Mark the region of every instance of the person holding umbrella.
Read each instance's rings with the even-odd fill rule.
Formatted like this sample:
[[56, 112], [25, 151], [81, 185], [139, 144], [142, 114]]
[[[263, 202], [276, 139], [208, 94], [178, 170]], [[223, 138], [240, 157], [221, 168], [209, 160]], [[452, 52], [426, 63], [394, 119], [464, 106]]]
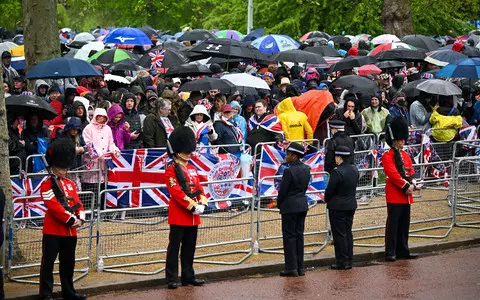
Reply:
[[21, 165], [25, 165], [26, 155], [25, 141], [22, 138], [19, 131], [19, 117], [13, 113], [7, 111], [7, 122], [9, 138], [8, 143], [9, 152], [9, 156], [14, 156], [19, 157], [20, 161], [16, 159], [9, 159], [10, 169], [10, 174], [12, 175], [21, 173], [20, 172]]

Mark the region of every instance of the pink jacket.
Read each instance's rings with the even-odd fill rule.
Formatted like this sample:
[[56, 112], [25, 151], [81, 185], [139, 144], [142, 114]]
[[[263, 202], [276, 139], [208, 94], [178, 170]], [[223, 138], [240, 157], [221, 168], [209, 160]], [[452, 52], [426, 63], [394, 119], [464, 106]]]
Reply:
[[[92, 144], [99, 157], [101, 157], [108, 153], [112, 153], [119, 150], [117, 146], [115, 145], [111, 129], [107, 124], [100, 124], [96, 122], [96, 116], [105, 116], [108, 123], [108, 117], [105, 109], [100, 108], [96, 108], [92, 120], [84, 129], [82, 133], [85, 144]], [[106, 167], [104, 160], [98, 158], [92, 159], [87, 158], [86, 160], [92, 169], [100, 168], [102, 171], [102, 175], [101, 182], [104, 182], [103, 174]], [[89, 183], [98, 183], [98, 175], [89, 172], [83, 175], [82, 182]]]

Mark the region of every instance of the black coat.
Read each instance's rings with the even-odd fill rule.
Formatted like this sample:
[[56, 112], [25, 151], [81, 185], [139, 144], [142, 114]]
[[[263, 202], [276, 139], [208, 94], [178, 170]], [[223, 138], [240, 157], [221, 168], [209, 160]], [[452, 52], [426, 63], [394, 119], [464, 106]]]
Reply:
[[277, 206], [280, 210], [280, 214], [296, 213], [308, 211], [308, 206], [307, 199], [305, 194], [308, 188], [311, 176], [310, 171], [310, 167], [300, 161], [296, 161], [291, 163], [289, 168], [285, 169], [280, 186], [277, 199]]
[[358, 169], [354, 165], [344, 162], [342, 164], [333, 169], [333, 170], [330, 174], [329, 182], [325, 191], [325, 200], [328, 209], [337, 210], [354, 210], [357, 208], [356, 195], [356, 190], [359, 177]]
[[[9, 123], [8, 129], [9, 137], [8, 144], [9, 152], [9, 156], [16, 156], [20, 158], [22, 167], [25, 168], [26, 154], [26, 150], [24, 144], [20, 143], [21, 139], [18, 129], [14, 128]], [[20, 162], [16, 159], [9, 159], [10, 171], [11, 175], [15, 174], [19, 174], [20, 170]]]
[[[238, 144], [237, 140], [236, 135], [235, 129], [227, 125], [218, 119], [213, 125], [214, 129], [218, 136], [217, 139], [212, 143], [215, 145]], [[231, 147], [219, 147], [219, 153], [236, 153], [240, 151], [240, 146], [236, 147], [235, 145]], [[236, 123], [232, 121], [233, 125]]]
[[[336, 163], [335, 162], [335, 148], [339, 146], [347, 146], [353, 152], [355, 148], [355, 145], [351, 137], [344, 132], [338, 130], [333, 136], [330, 140], [327, 141], [325, 159], [324, 167], [325, 171], [330, 173], [335, 167]], [[354, 164], [354, 157], [355, 156], [351, 155], [347, 163]]]
[[338, 108], [335, 113], [335, 116], [331, 119], [344, 121], [346, 123], [345, 128], [345, 133], [349, 135], [357, 135], [361, 134], [362, 124], [362, 115], [357, 110], [355, 113], [355, 117], [353, 121], [349, 118], [345, 118], [344, 114], [346, 109], [342, 108]]
[[130, 126], [130, 132], [132, 132], [136, 131], [140, 134], [137, 139], [133, 140], [129, 140], [131, 141], [125, 146], [125, 149], [136, 149], [143, 148], [143, 141], [142, 126], [140, 116], [137, 111], [133, 108], [130, 112], [125, 108], [124, 107], [125, 120]]
[[181, 124], [184, 125], [186, 120], [188, 119], [190, 115], [193, 110], [194, 106], [190, 99], [186, 101], [182, 102], [179, 108], [178, 113], [178, 117], [179, 119]]

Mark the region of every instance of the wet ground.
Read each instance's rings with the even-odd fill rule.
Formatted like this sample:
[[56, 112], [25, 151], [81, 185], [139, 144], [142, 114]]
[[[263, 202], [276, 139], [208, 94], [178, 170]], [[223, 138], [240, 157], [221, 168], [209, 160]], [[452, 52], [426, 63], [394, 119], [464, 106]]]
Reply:
[[259, 277], [226, 281], [211, 282], [201, 287], [180, 287], [175, 290], [169, 290], [164, 287], [156, 289], [133, 291], [89, 297], [89, 299], [113, 299], [117, 300], [130, 299], [140, 300], [145, 299], [187, 299], [192, 300], [203, 299], [396, 299], [480, 299], [480, 247], [476, 247], [427, 256], [423, 256], [416, 260], [401, 260], [391, 263], [380, 261], [361, 266], [354, 266], [352, 270], [342, 271], [333, 271], [326, 268], [308, 271], [304, 277], [286, 278], [275, 276]]

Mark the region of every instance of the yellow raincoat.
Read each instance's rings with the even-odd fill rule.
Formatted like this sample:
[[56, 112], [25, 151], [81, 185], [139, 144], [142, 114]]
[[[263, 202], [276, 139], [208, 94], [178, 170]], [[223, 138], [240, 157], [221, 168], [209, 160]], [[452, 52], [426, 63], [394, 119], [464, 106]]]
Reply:
[[[435, 140], [439, 142], [449, 142], [453, 140], [456, 134], [458, 129], [462, 127], [462, 116], [446, 116], [442, 115], [437, 112], [438, 107], [437, 105], [434, 109], [432, 114], [429, 120], [432, 125], [433, 130], [432, 131], [432, 135]], [[435, 128], [450, 128], [452, 129], [439, 130], [435, 130]]]
[[313, 139], [313, 132], [308, 120], [307, 114], [296, 110], [292, 102], [292, 98], [286, 98], [276, 106], [276, 110], [277, 116], [281, 123], [285, 136], [285, 140], [296, 140]]

